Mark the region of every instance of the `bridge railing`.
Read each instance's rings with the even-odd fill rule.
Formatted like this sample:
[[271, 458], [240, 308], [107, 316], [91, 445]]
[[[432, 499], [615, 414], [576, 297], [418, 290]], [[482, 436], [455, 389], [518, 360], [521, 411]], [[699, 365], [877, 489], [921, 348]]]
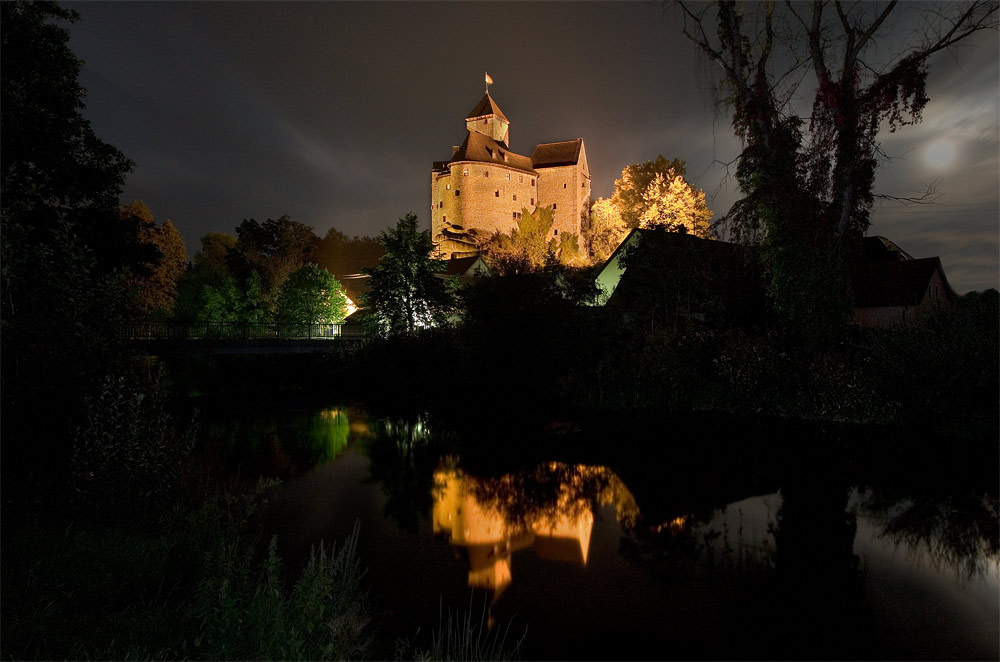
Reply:
[[121, 338], [125, 340], [349, 340], [359, 341], [365, 337], [362, 328], [356, 325], [332, 324], [312, 324], [281, 322], [189, 322], [167, 321], [134, 321], [123, 324], [121, 328]]

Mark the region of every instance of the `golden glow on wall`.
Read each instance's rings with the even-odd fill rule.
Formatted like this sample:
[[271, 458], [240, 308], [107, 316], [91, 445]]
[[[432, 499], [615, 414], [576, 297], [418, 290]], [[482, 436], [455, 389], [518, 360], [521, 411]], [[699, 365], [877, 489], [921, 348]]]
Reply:
[[531, 547], [540, 558], [586, 566], [594, 517], [593, 506], [614, 505], [620, 521], [633, 522], [638, 513], [634, 498], [616, 475], [605, 467], [571, 466], [551, 462], [527, 477], [509, 475], [494, 479], [478, 479], [455, 469], [438, 470], [435, 474], [436, 495], [433, 511], [433, 532], [447, 536], [451, 544], [466, 549], [469, 562], [469, 587], [495, 591], [494, 600], [512, 581], [511, 555], [516, 551]]

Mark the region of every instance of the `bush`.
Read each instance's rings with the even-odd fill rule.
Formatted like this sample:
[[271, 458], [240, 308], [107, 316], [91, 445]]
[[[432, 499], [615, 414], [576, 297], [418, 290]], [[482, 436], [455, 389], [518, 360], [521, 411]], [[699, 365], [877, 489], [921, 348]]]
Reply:
[[85, 422], [75, 432], [71, 460], [71, 471], [74, 500], [78, 506], [86, 506], [103, 515], [133, 517], [161, 513], [176, 503], [182, 473], [197, 437], [197, 425], [195, 417], [180, 429], [168, 409], [158, 376], [146, 394], [124, 377], [105, 377], [96, 396], [85, 399]]

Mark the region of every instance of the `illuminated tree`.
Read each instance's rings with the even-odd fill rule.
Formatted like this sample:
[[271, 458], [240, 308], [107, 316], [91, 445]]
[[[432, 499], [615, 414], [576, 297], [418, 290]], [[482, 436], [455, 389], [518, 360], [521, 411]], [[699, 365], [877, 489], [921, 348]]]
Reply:
[[640, 227], [647, 228], [661, 226], [670, 231], [679, 231], [705, 238], [710, 236], [709, 223], [713, 213], [706, 206], [704, 192], [689, 185], [681, 175], [668, 171], [667, 176], [657, 173], [644, 192], [642, 197], [644, 208], [640, 217]]
[[[844, 4], [838, 0], [807, 5], [722, 1], [709, 5], [679, 2], [685, 21], [684, 32], [718, 69], [721, 95], [732, 114], [733, 128], [743, 144], [735, 175], [744, 196], [724, 218], [733, 239], [762, 244], [761, 254], [772, 300], [778, 313], [793, 327], [827, 328], [844, 319], [850, 308], [850, 295], [844, 272], [844, 252], [862, 237], [869, 225], [875, 174], [880, 156], [877, 134], [883, 125], [892, 130], [918, 122], [929, 97], [925, 94], [928, 58], [982, 29], [997, 29], [997, 2], [980, 2], [904, 5], [894, 2]], [[815, 86], [808, 118], [795, 106], [806, 65], [810, 69]], [[916, 35], [909, 44], [881, 39], [891, 29]], [[923, 25], [923, 33], [913, 32], [910, 25]]]
[[166, 316], [172, 312], [178, 297], [178, 284], [187, 267], [187, 254], [184, 242], [178, 231], [168, 219], [161, 227], [155, 223], [152, 213], [143, 202], [134, 199], [130, 204], [121, 208], [119, 213], [124, 223], [138, 228], [137, 239], [141, 244], [151, 247], [151, 259], [143, 262], [129, 278], [130, 285], [134, 288], [136, 310], [142, 314]]
[[446, 268], [445, 262], [431, 258], [433, 247], [429, 231], [417, 231], [417, 216], [410, 213], [398, 221], [396, 227], [382, 232], [378, 238], [385, 251], [376, 267], [362, 269], [362, 273], [368, 273], [370, 290], [363, 295], [363, 301], [369, 312], [366, 322], [369, 332], [379, 336], [411, 334], [422, 328], [444, 325], [455, 309], [455, 280], [441, 277]]
[[623, 169], [621, 178], [615, 181], [614, 192], [610, 201], [627, 228], [646, 227], [659, 224], [680, 226], [685, 225], [694, 235], [708, 237], [707, 223], [713, 214], [706, 206], [703, 192], [691, 186], [683, 178], [686, 172], [686, 165], [681, 159], [666, 160], [661, 154], [654, 160], [639, 164], [630, 164]]
[[483, 249], [493, 268], [501, 275], [524, 273], [542, 268], [545, 264], [548, 255], [557, 256], [559, 245], [555, 238], [548, 238], [554, 221], [552, 207], [537, 207], [534, 212], [522, 207], [521, 215], [517, 222], [517, 226], [508, 233], [497, 232], [484, 244]]
[[591, 205], [589, 221], [583, 232], [585, 247], [590, 257], [593, 262], [603, 262], [608, 259], [628, 233], [629, 228], [611, 199], [601, 198]]
[[276, 313], [279, 320], [307, 324], [341, 324], [346, 316], [346, 297], [340, 284], [327, 270], [319, 267], [315, 264], [309, 263], [291, 273], [282, 286], [278, 296]]

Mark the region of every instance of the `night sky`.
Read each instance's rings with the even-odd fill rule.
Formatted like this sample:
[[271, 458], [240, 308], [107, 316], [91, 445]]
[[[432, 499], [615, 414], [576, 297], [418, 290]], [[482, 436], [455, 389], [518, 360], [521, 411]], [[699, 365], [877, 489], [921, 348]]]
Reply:
[[[286, 216], [314, 227], [321, 237], [332, 226], [350, 235], [375, 235], [412, 210], [427, 227], [431, 162], [448, 159], [465, 134], [464, 118], [484, 93], [484, 70], [494, 78], [491, 93], [511, 123], [511, 149], [529, 156], [536, 143], [584, 137], [596, 196], [608, 196], [624, 165], [663, 156], [687, 161], [688, 179], [705, 190], [717, 218], [739, 197], [718, 162], [732, 161], [739, 152], [727, 117], [717, 115], [712, 104], [710, 68], [681, 33], [678, 10], [657, 3], [278, 3], [88, 2], [64, 4], [80, 13], [82, 19], [71, 27], [71, 49], [85, 61], [80, 80], [88, 92], [86, 113], [99, 137], [120, 149], [136, 163], [123, 198], [144, 200], [160, 222], [170, 218], [182, 233], [192, 257], [206, 231], [232, 232], [243, 219]], [[931, 60], [924, 123], [883, 137], [882, 148], [897, 159], [879, 172], [876, 192], [907, 196], [934, 180], [941, 195], [935, 206], [907, 207], [888, 203], [877, 207], [870, 233], [886, 235], [915, 257], [940, 255], [952, 286], [958, 293], [998, 286], [1000, 271], [1000, 40], [988, 31]]]

